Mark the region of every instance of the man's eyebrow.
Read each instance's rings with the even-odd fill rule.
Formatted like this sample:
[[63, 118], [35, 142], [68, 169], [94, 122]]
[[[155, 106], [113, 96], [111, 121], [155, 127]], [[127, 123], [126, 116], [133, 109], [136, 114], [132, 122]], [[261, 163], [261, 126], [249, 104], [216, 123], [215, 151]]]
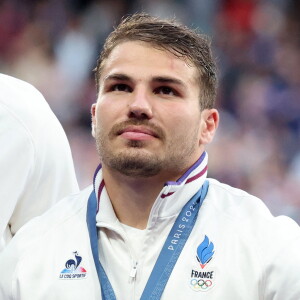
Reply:
[[131, 79], [130, 77], [124, 74], [118, 73], [114, 73], [116, 74], [111, 74], [105, 77], [104, 80], [104, 81], [111, 80], [117, 80], [126, 81], [130, 81]]
[[[160, 83], [165, 84], [173, 84], [178, 85], [184, 87], [186, 86], [184, 82], [181, 80], [173, 77], [163, 76], [157, 76], [151, 79], [152, 82]], [[122, 73], [115, 73], [109, 75], [104, 78], [104, 81], [114, 80], [119, 81], [132, 81], [133, 79], [129, 76]]]
[[151, 80], [154, 82], [163, 83], [167, 83], [179, 85], [184, 87], [185, 86], [184, 82], [178, 79], [171, 77], [157, 76], [159, 77], [155, 77]]

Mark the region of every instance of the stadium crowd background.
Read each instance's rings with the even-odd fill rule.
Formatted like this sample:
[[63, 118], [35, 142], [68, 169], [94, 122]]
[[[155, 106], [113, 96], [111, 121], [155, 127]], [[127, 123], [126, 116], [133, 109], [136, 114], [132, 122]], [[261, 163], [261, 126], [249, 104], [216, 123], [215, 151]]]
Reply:
[[96, 99], [93, 69], [103, 42], [107, 35], [125, 14], [142, 11], [163, 17], [176, 17], [189, 26], [196, 27], [213, 38], [214, 53], [219, 65], [220, 86], [217, 105], [221, 113], [221, 124], [214, 142], [209, 147], [209, 176], [246, 190], [264, 200], [275, 215], [288, 214], [300, 223], [300, 0], [131, 0], [0, 0], [0, 72], [5, 73], [30, 82], [41, 91], [60, 120], [69, 138], [74, 158], [76, 171], [81, 189], [90, 184], [98, 159], [93, 140], [90, 133], [90, 106]]

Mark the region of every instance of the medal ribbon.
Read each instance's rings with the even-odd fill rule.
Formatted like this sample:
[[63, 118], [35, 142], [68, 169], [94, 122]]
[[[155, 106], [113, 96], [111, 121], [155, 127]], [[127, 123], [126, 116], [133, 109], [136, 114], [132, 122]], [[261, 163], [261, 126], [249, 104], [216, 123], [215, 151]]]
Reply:
[[[209, 182], [206, 180], [200, 189], [185, 205], [178, 216], [166, 240], [152, 271], [140, 300], [157, 300], [161, 299], [162, 294], [180, 254], [194, 226], [201, 206], [206, 196], [209, 186]], [[97, 199], [94, 190], [88, 199], [87, 214], [87, 222], [94, 261], [96, 268], [101, 288], [102, 300], [116, 300], [116, 296], [109, 280], [99, 259], [98, 244], [98, 233], [96, 225], [97, 203]]]

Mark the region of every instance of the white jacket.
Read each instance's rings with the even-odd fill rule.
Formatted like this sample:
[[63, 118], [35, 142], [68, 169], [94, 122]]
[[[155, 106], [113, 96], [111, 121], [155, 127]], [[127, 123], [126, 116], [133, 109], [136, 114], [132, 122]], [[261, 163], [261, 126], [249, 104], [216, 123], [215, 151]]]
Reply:
[[78, 192], [78, 188], [69, 144], [62, 127], [42, 95], [32, 86], [25, 82], [6, 75], [0, 74], [0, 180], [1, 184], [0, 191], [0, 252], [15, 233], [29, 220], [43, 213], [56, 202], [69, 194]]
[[[261, 201], [243, 191], [236, 189], [209, 178], [209, 189], [193, 229], [168, 281], [161, 299], [166, 300], [193, 300], [197, 299], [226, 300], [300, 300], [300, 230], [298, 225], [287, 217], [273, 217]], [[77, 195], [67, 198], [60, 202], [43, 216], [35, 219], [21, 229], [0, 257], [0, 299], [43, 300], [71, 300], [82, 299], [97, 300], [101, 299], [101, 292], [90, 245], [90, 240], [86, 223], [87, 200], [92, 190], [91, 186]], [[176, 217], [183, 206], [196, 192], [205, 180], [207, 160], [207, 155], [203, 161], [199, 161], [184, 175], [176, 182], [167, 183], [153, 205], [146, 230], [142, 234], [141, 242], [137, 249], [125, 230], [116, 218], [104, 186], [100, 193], [100, 207], [97, 216], [97, 225], [100, 230], [100, 260], [110, 280], [118, 300], [134, 300], [139, 299], [164, 242]], [[209, 243], [212, 256], [208, 262], [201, 261], [197, 248], [205, 242]], [[101, 169], [97, 174], [94, 185], [97, 193], [102, 181]]]

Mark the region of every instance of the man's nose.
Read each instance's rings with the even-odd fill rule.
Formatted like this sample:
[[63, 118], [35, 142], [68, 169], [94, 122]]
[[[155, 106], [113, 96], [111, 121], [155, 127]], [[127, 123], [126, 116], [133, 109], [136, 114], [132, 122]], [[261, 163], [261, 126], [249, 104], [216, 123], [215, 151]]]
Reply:
[[142, 89], [138, 90], [135, 90], [132, 94], [132, 98], [129, 104], [129, 112], [128, 114], [129, 118], [146, 119], [151, 119], [153, 116], [151, 101], [150, 96], [147, 92], [146, 90]]

